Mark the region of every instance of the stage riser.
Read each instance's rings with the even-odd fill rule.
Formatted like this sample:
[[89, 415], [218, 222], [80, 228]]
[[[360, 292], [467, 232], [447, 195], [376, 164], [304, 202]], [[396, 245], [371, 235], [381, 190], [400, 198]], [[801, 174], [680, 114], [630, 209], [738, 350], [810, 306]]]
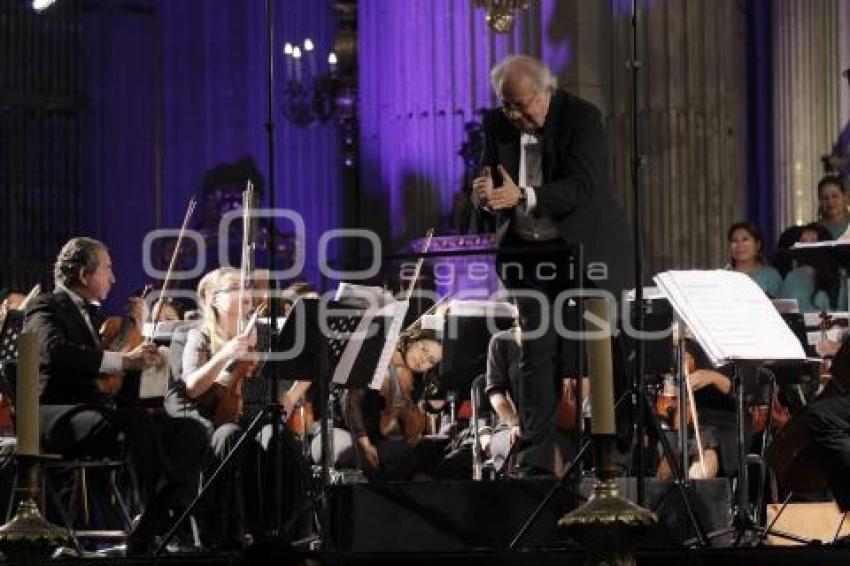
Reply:
[[[552, 480], [513, 480], [496, 482], [414, 482], [357, 484], [334, 486], [331, 492], [331, 535], [336, 549], [343, 552], [399, 552], [432, 551], [447, 552], [481, 548], [505, 548], [551, 487]], [[678, 544], [694, 535], [681, 496], [672, 482], [648, 479], [646, 483], [647, 506], [659, 514], [660, 524], [639, 538], [639, 546], [648, 547]], [[727, 480], [696, 481], [693, 501], [706, 532], [728, 526], [731, 516], [731, 495]], [[564, 544], [565, 538], [555, 527], [557, 520], [570, 509], [571, 498], [561, 489], [526, 536], [524, 545], [530, 547]], [[636, 482], [631, 478], [621, 481], [621, 494], [635, 500]], [[592, 481], [585, 481], [581, 490], [585, 496], [590, 493]]]

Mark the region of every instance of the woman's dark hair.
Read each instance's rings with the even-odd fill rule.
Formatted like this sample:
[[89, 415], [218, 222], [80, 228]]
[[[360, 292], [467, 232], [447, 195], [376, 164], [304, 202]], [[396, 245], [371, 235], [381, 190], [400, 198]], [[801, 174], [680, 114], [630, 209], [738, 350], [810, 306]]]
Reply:
[[397, 348], [402, 354], [405, 354], [410, 346], [414, 343], [421, 340], [431, 340], [439, 343], [440, 341], [435, 331], [428, 329], [417, 328], [401, 334], [398, 341]]
[[842, 193], [846, 194], [847, 190], [841, 178], [837, 176], [833, 175], [829, 175], [820, 179], [817, 186], [817, 194], [819, 198], [824, 187], [831, 185], [837, 186]]
[[[800, 263], [812, 267], [814, 271], [814, 290], [811, 298], [820, 290], [826, 292], [831, 306], [835, 308], [837, 305], [841, 282], [840, 272], [838, 264], [830, 258], [824, 258], [814, 261], [800, 261]], [[812, 231], [816, 233], [819, 241], [828, 241], [834, 239], [828, 229], [816, 222], [812, 222], [802, 227], [799, 236], [808, 231]]]
[[187, 310], [185, 303], [173, 297], [166, 297], [163, 301], [163, 306], [167, 306], [173, 308], [177, 314], [178, 318], [182, 320]]
[[[737, 230], [745, 230], [755, 241], [758, 247], [757, 256], [757, 260], [763, 264], [767, 263], [766, 262], [761, 251], [763, 247], [763, 238], [760, 230], [756, 224], [750, 221], [740, 221], [731, 225], [727, 233], [727, 241], [731, 243], [733, 235]], [[734, 269], [735, 266], [735, 260], [733, 256], [730, 260], [730, 263]]]

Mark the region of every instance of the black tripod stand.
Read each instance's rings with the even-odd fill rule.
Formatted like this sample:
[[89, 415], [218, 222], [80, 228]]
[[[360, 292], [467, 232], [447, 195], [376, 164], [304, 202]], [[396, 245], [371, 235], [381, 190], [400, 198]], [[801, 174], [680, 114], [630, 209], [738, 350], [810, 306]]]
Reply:
[[[757, 523], [749, 498], [749, 478], [747, 460], [747, 446], [745, 436], [746, 426], [744, 417], [746, 413], [745, 392], [746, 386], [742, 365], [736, 365], [733, 375], [733, 387], [735, 392], [738, 463], [738, 475], [736, 485], [736, 498], [732, 516], [732, 522], [729, 527], [707, 534], [708, 541], [733, 534], [732, 543], [733, 547], [743, 544], [756, 544], [766, 539], [768, 534], [796, 542], [807, 543], [811, 541], [789, 533], [771, 530], [770, 526], [764, 527]], [[757, 366], [745, 366], [757, 370]]]

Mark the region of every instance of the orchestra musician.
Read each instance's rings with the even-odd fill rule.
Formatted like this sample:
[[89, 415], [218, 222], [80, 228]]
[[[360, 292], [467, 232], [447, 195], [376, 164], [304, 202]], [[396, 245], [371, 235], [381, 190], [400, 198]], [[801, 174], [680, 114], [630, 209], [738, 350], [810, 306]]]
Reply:
[[[496, 65], [489, 73], [494, 93], [502, 102], [501, 108], [490, 111], [484, 117], [485, 146], [482, 172], [473, 182], [473, 197], [477, 205], [497, 216], [498, 266], [504, 285], [517, 296], [523, 331], [541, 330], [539, 337], [522, 339], [522, 380], [528, 387], [518, 400], [527, 443], [517, 456], [521, 468], [553, 473], [553, 439], [557, 426], [558, 394], [561, 376], [577, 374], [578, 365], [559, 370], [560, 359], [577, 360], [578, 348], [574, 341], [562, 341], [561, 348], [571, 350], [559, 358], [558, 333], [551, 322], [541, 329], [541, 321], [554, 321], [554, 303], [560, 293], [580, 286], [600, 288], [613, 294], [618, 301], [623, 290], [631, 285], [631, 253], [630, 232], [619, 206], [614, 201], [609, 189], [606, 135], [600, 111], [590, 103], [558, 88], [556, 77], [544, 63], [529, 56], [510, 56]], [[580, 249], [584, 264], [578, 274], [565, 263], [570, 254], [563, 247], [571, 249], [574, 256]], [[566, 320], [566, 326], [574, 329], [576, 323]]]
[[[200, 463], [205, 453], [204, 432], [189, 419], [173, 419], [132, 406], [119, 406], [113, 397], [119, 386], [123, 373], [163, 363], [155, 345], [143, 343], [125, 352], [104, 351], [97, 330], [100, 325], [99, 304], [106, 298], [115, 280], [108, 250], [102, 242], [86, 237], [76, 237], [67, 242], [59, 252], [54, 269], [55, 291], [37, 297], [26, 308], [24, 330], [38, 336], [40, 351], [40, 420], [41, 442], [45, 451], [70, 456], [117, 456], [119, 434], [124, 436], [129, 459], [138, 480], [144, 512], [126, 542], [126, 554], [131, 555], [149, 552], [155, 536], [169, 526], [169, 515], [188, 505], [197, 489]], [[140, 331], [145, 315], [144, 301], [135, 299], [130, 302], [129, 316]]]
[[[192, 419], [201, 424], [205, 432], [204, 444], [210, 447], [210, 460], [203, 466], [207, 471], [215, 469], [230, 452], [243, 431], [237, 419], [227, 422], [216, 422], [212, 414], [201, 406], [201, 397], [209, 393], [217, 382], [228, 382], [233, 362], [247, 358], [256, 344], [256, 333], [238, 333], [241, 298], [243, 313], [250, 313], [253, 299], [249, 294], [240, 294], [240, 271], [232, 268], [219, 268], [206, 274], [199, 282], [197, 291], [203, 316], [201, 325], [188, 331], [182, 354], [181, 370], [165, 398], [165, 407], [170, 415]], [[243, 495], [240, 483], [239, 462], [225, 470], [225, 477], [214, 483], [205, 501], [207, 506], [202, 515], [202, 542], [207, 548], [241, 549], [244, 523]]]
[[[839, 509], [844, 513], [850, 511], [850, 444], [850, 397], [845, 393], [819, 398], [810, 404], [805, 416], [809, 440], [815, 448], [815, 452]], [[847, 347], [848, 339], [846, 334], [840, 341], [826, 340], [819, 341], [816, 347], [818, 354], [825, 358], [835, 357], [841, 347]]]
[[[730, 368], [713, 368], [704, 352], [697, 342], [691, 339], [686, 339], [686, 348], [691, 367], [687, 370], [688, 380], [693, 393], [696, 416], [690, 415], [698, 427], [702, 453], [700, 462], [700, 448], [695, 437], [688, 448], [690, 463], [688, 477], [695, 479], [705, 479], [720, 476], [732, 476], [736, 473], [738, 466], [736, 409]], [[656, 475], [663, 480], [671, 476], [671, 469], [666, 459], [661, 459]]]
[[422, 439], [426, 426], [426, 416], [416, 403], [423, 387], [418, 377], [437, 365], [442, 358], [442, 346], [433, 331], [417, 329], [400, 336], [380, 392], [368, 388], [348, 390], [343, 404], [347, 425], [353, 437], [364, 471], [370, 479], [385, 480], [407, 480], [429, 466], [430, 446]]
[[[497, 470], [501, 468], [516, 443], [523, 443], [523, 425], [514, 400], [522, 389], [520, 380], [521, 334], [518, 326], [513, 328], [499, 332], [491, 337], [488, 347], [485, 380], [485, 392], [498, 419], [498, 426], [490, 443], [490, 452]], [[573, 430], [575, 421], [576, 399], [574, 392], [576, 380], [572, 378], [565, 378], [559, 410], [559, 432]], [[565, 470], [566, 460], [574, 454], [576, 448], [572, 442], [574, 436], [558, 434], [554, 449], [554, 472], [559, 478]], [[585, 378], [583, 382], [583, 397], [587, 399], [589, 392], [589, 381]]]

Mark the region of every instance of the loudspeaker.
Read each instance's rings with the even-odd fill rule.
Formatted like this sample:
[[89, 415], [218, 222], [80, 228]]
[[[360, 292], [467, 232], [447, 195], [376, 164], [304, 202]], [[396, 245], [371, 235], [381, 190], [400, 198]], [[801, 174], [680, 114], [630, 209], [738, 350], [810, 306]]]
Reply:
[[[483, 482], [455, 481], [370, 483], [330, 486], [331, 519], [330, 532], [331, 542], [337, 550], [346, 552], [456, 551], [474, 548], [505, 549], [554, 483], [554, 479], [526, 479]], [[659, 515], [659, 524], [637, 540], [639, 546], [648, 547], [678, 544], [694, 536], [680, 493], [671, 481], [646, 479], [647, 506]], [[707, 533], [725, 527], [731, 522], [731, 494], [728, 481], [724, 479], [692, 481], [694, 509]], [[556, 522], [575, 504], [566, 489], [560, 489], [522, 541], [525, 547], [563, 545], [567, 538], [557, 530]], [[631, 499], [636, 496], [636, 483], [634, 477], [620, 481], [622, 495]], [[584, 481], [581, 488], [585, 500], [592, 490], [593, 481]]]

